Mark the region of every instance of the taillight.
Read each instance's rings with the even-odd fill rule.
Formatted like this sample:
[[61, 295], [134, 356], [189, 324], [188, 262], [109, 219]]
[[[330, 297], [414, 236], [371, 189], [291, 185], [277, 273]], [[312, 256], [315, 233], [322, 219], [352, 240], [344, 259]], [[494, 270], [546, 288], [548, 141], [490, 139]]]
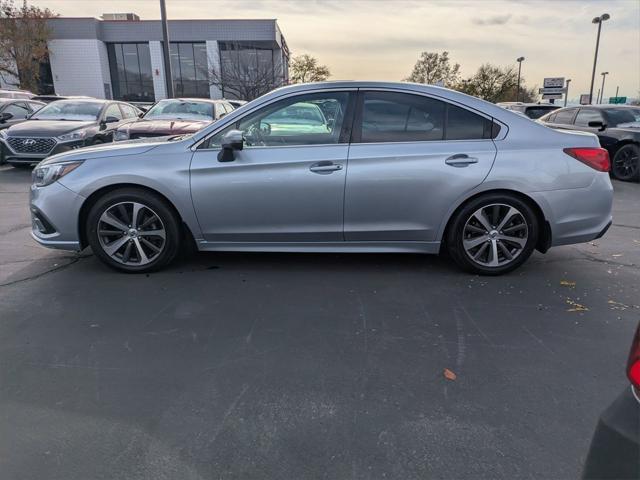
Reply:
[[627, 374], [629, 379], [636, 388], [640, 388], [640, 324], [634, 337], [634, 338], [629, 356], [627, 367]]
[[608, 151], [605, 149], [597, 147], [581, 147], [577, 148], [566, 148], [562, 150], [569, 155], [596, 170], [603, 172], [608, 172], [610, 169], [610, 161]]

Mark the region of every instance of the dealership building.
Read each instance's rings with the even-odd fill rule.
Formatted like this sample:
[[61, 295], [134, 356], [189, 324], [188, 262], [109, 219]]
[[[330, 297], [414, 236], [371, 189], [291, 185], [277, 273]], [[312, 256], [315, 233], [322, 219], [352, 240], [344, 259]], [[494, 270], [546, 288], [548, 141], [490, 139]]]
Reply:
[[[50, 35], [48, 43], [49, 62], [41, 68], [41, 94], [52, 90], [59, 95], [84, 95], [99, 98], [152, 102], [167, 97], [163, 53], [162, 23], [158, 20], [141, 20], [134, 14], [105, 14], [101, 20], [94, 18], [71, 18], [59, 17], [48, 20]], [[239, 64], [252, 66], [249, 70], [270, 72], [274, 87], [288, 82], [289, 53], [285, 39], [275, 19], [259, 20], [172, 20], [168, 22], [171, 67], [175, 97], [234, 98], [233, 93], [224, 89], [225, 69], [233, 70]]]

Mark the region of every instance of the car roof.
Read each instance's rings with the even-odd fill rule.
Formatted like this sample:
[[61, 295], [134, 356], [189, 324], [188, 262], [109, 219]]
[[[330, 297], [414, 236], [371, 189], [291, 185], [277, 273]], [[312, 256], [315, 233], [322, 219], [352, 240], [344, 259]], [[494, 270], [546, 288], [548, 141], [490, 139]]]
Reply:
[[170, 98], [159, 100], [162, 101], [175, 101], [194, 102], [209, 103], [214, 104], [219, 103], [226, 102], [226, 100], [220, 99], [196, 98], [192, 98], [188, 97], [184, 98], [182, 97], [178, 97], [180, 98]]

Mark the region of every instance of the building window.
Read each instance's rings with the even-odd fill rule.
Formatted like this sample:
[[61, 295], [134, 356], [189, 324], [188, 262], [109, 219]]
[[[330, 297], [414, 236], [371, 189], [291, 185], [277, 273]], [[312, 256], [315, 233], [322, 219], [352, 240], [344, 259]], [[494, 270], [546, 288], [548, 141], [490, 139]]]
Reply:
[[224, 98], [251, 100], [266, 93], [281, 84], [283, 80], [277, 73], [276, 63], [274, 59], [274, 50], [246, 44], [221, 42], [220, 47], [221, 73], [221, 88]]
[[208, 63], [205, 43], [170, 43], [170, 56], [173, 82], [176, 97], [200, 97], [209, 98]]
[[155, 98], [153, 84], [151, 61], [148, 43], [111, 43], [107, 45], [113, 93], [114, 99], [128, 101], [153, 102]]

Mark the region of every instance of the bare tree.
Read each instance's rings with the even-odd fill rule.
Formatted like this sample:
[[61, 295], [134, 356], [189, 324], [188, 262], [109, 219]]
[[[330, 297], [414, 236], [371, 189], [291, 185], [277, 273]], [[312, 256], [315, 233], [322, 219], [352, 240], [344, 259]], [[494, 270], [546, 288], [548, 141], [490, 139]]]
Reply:
[[[483, 99], [491, 102], [514, 101], [516, 97], [518, 75], [517, 70], [514, 66], [500, 67], [488, 63], [480, 66], [477, 72], [471, 77], [460, 82], [456, 89], [463, 92]], [[521, 78], [520, 97], [522, 101], [535, 101], [537, 94], [535, 88], [527, 88], [523, 78]]]
[[[208, 71], [209, 84], [218, 88], [227, 96], [233, 96], [239, 99], [250, 101], [266, 93], [282, 84], [282, 76], [274, 64], [270, 50], [248, 49], [238, 45], [234, 45], [223, 51], [219, 69], [215, 67]], [[262, 57], [260, 52], [270, 52]]]
[[331, 74], [329, 68], [324, 65], [320, 65], [317, 59], [307, 54], [293, 57], [290, 67], [291, 73], [290, 78], [292, 83], [318, 82], [327, 80]]
[[36, 91], [40, 75], [40, 63], [48, 57], [47, 42], [50, 36], [50, 31], [46, 20], [55, 16], [48, 8], [43, 9], [29, 4], [25, 0], [21, 6], [17, 7], [13, 0], [0, 0], [0, 74], [7, 83], [28, 90]]
[[434, 84], [440, 82], [446, 87], [453, 88], [457, 85], [460, 75], [460, 64], [451, 64], [448, 51], [443, 51], [442, 53], [428, 52], [424, 51], [419, 59], [416, 63], [411, 74], [404, 81], [428, 84]]

